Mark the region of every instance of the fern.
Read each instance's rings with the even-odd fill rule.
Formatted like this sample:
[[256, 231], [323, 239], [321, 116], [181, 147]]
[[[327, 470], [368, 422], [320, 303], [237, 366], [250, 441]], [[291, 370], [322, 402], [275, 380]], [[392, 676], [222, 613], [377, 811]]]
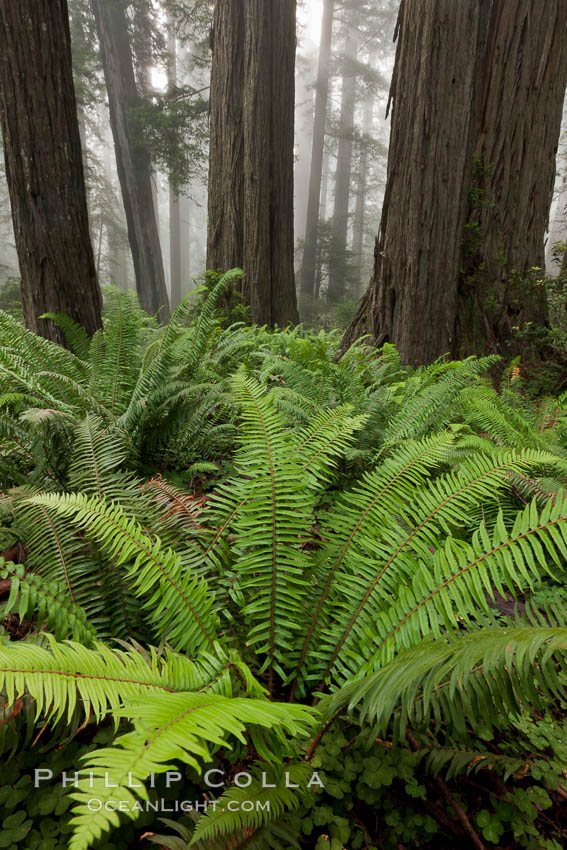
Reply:
[[[454, 402], [463, 388], [470, 384], [474, 378], [494, 365], [498, 359], [494, 357], [473, 358], [457, 363], [452, 362], [429, 369], [429, 375], [433, 374], [436, 379], [429, 383], [420, 376], [416, 391], [410, 395], [406, 392], [400, 403], [399, 413], [391, 420], [383, 436], [384, 446], [391, 446], [403, 439], [419, 437], [435, 427], [440, 428], [450, 423]], [[406, 387], [411, 389], [411, 381], [407, 381]]]
[[262, 388], [250, 379], [235, 377], [233, 383], [235, 395], [242, 405], [242, 414], [245, 427], [240, 455], [237, 464], [239, 473], [246, 477], [231, 496], [242, 502], [234, 524], [239, 539], [237, 567], [243, 592], [252, 591], [252, 598], [242, 613], [254, 623], [248, 637], [249, 642], [265, 655], [269, 678], [269, 691], [273, 692], [275, 671], [285, 676], [281, 663], [299, 627], [301, 600], [306, 584], [303, 574], [309, 565], [308, 559], [295, 544], [308, 524], [312, 505], [303, 485], [305, 473], [299, 464], [289, 460], [292, 449], [290, 438], [281, 428], [281, 420], [274, 407], [272, 398], [263, 394]]
[[[27, 565], [5, 565], [12, 587], [6, 609], [36, 621], [39, 634], [0, 649], [0, 681], [10, 702], [27, 694], [35, 699], [37, 718], [77, 724], [79, 716], [129, 721], [129, 731], [85, 761], [97, 787], [76, 791], [74, 849], [85, 848], [118, 822], [114, 813], [92, 814], [85, 803], [93, 794], [132, 806], [145, 795], [144, 778], [180, 761], [198, 770], [237, 740], [236, 762], [248, 765], [256, 758], [254, 786], [228, 791], [220, 802], [255, 796], [272, 801], [272, 813], [207, 812], [188, 839], [196, 847], [292, 847], [297, 839], [293, 818], [301, 796], [281, 784], [265, 790], [257, 780], [264, 762], [280, 777], [284, 762], [294, 776], [303, 776], [324, 732], [339, 712], [372, 736], [374, 728], [401, 740], [407, 725], [438, 730], [427, 759], [433, 769], [468, 770], [479, 749], [466, 740], [460, 749], [440, 746], [492, 716], [503, 730], [525, 709], [563, 696], [564, 610], [545, 585], [562, 576], [567, 555], [564, 436], [549, 405], [537, 410], [513, 386], [497, 394], [481, 376], [496, 362], [488, 357], [405, 371], [393, 346], [374, 353], [356, 344], [337, 362], [340, 335], [236, 326], [221, 332], [214, 314], [218, 296], [241, 273], [236, 269], [221, 278], [192, 327], [190, 301], [186, 298], [163, 329], [142, 313], [133, 294], [107, 291], [104, 326], [87, 347], [78, 329], [58, 318], [76, 353], [40, 341], [0, 316], [0, 370], [5, 384], [0, 402], [0, 472], [22, 488], [2, 497], [11, 538], [26, 544]], [[520, 599], [524, 622], [497, 628], [492, 604], [496, 594]], [[103, 788], [106, 771], [118, 786], [130, 772], [141, 788]], [[294, 702], [316, 701], [324, 717]], [[100, 637], [131, 641], [119, 651]]]
[[[334, 622], [318, 652], [319, 664], [325, 655], [329, 659], [323, 671], [323, 680], [332, 672], [340, 678], [353, 673], [360, 667], [361, 659], [367, 659], [372, 652], [367, 633], [376, 634], [377, 624], [383, 615], [384, 604], [394, 600], [399, 592], [398, 587], [410, 587], [415, 578], [423, 573], [434, 552], [438, 558], [445, 544], [457, 555], [459, 541], [444, 540], [453, 529], [467, 525], [469, 510], [480, 501], [489, 502], [510, 485], [505, 473], [551, 462], [553, 458], [545, 453], [528, 452], [516, 455], [509, 453], [492, 457], [478, 456], [464, 463], [457, 473], [449, 473], [424, 487], [415, 488], [409, 512], [401, 504], [402, 498], [392, 504], [388, 493], [392, 514], [388, 519], [382, 511], [382, 530], [378, 536], [373, 527], [363, 541], [362, 549], [350, 549], [352, 559], [343, 557], [340, 562], [341, 569], [335, 580], [331, 615]], [[352, 533], [372, 498], [372, 493], [364, 492], [360, 501], [358, 493], [353, 494], [354, 510], [341, 510], [345, 523], [337, 513], [333, 516], [344, 537], [352, 542]]]
[[38, 630], [45, 627], [52, 631], [57, 639], [61, 640], [69, 636], [87, 646], [91, 644], [97, 635], [92, 626], [87, 620], [86, 613], [69, 599], [64, 586], [55, 582], [46, 582], [34, 573], [26, 572], [24, 565], [9, 563], [0, 558], [0, 578], [10, 580], [10, 591], [8, 599], [2, 608], [2, 618], [13, 612], [18, 614], [20, 621], [30, 620], [33, 616], [36, 621], [35, 625]]
[[90, 346], [90, 339], [86, 331], [69, 317], [64, 314], [47, 312], [39, 318], [51, 320], [63, 333], [68, 347], [78, 358], [84, 361], [88, 359]]
[[27, 566], [44, 580], [56, 582], [66, 588], [70, 601], [79, 604], [87, 613], [90, 622], [101, 637], [113, 635], [122, 638], [144, 636], [142, 625], [133, 594], [125, 584], [118, 567], [111, 562], [102, 561], [97, 550], [90, 547], [84, 536], [48, 505], [32, 503], [26, 498], [28, 494], [22, 493], [14, 501], [14, 512], [25, 536], [28, 551]]
[[[303, 707], [283, 705], [254, 699], [228, 698], [216, 694], [170, 693], [153, 696], [140, 697], [132, 704], [116, 712], [117, 716], [134, 718], [134, 731], [118, 738], [115, 747], [102, 749], [84, 760], [84, 769], [90, 776], [82, 782], [85, 787], [70, 794], [78, 803], [74, 808], [73, 824], [76, 830], [69, 844], [70, 850], [85, 850], [108, 829], [119, 822], [116, 812], [103, 809], [93, 815], [89, 802], [94, 794], [102, 801], [110, 799], [120, 807], [121, 800], [130, 818], [138, 816], [135, 808], [136, 796], [147, 799], [147, 792], [143, 786], [137, 788], [135, 796], [127, 785], [141, 782], [154, 772], [161, 772], [173, 767], [174, 760], [181, 760], [200, 772], [202, 762], [210, 761], [212, 750], [221, 746], [230, 747], [229, 737], [235, 737], [244, 743], [245, 728], [251, 724], [272, 731], [273, 745], [279, 737], [285, 748], [285, 736], [304, 736], [313, 725], [312, 711]], [[271, 753], [277, 760], [281, 747]]]
[[[297, 792], [287, 787], [288, 779], [281, 778], [279, 782], [270, 782], [277, 787], [268, 787], [255, 777], [247, 788], [230, 788], [218, 799], [217, 804], [199, 820], [189, 846], [213, 840], [219, 836], [230, 835], [238, 839], [239, 835], [243, 838], [249, 837], [252, 830], [257, 831], [271, 822], [280, 819], [284, 813], [298, 808], [301, 798]], [[304, 763], [287, 765], [286, 770], [291, 785], [297, 786], [304, 791], [311, 772], [308, 765]], [[253, 811], [243, 812], [238, 804], [245, 800], [262, 805], [254, 805]], [[260, 766], [265, 776], [265, 765], [258, 765], [256, 773], [260, 772]], [[233, 803], [232, 811], [228, 806]], [[264, 805], [267, 801], [268, 807]]]
[[189, 571], [183, 570], [180, 558], [173, 550], [164, 548], [159, 540], [153, 541], [144, 534], [138, 522], [133, 518], [128, 518], [119, 505], [102, 502], [96, 496], [89, 498], [81, 494], [55, 495], [33, 496], [28, 503], [51, 509], [71, 520], [87, 537], [92, 538], [111, 559], [118, 569], [124, 567], [123, 579], [138, 597], [142, 597], [144, 609], [149, 610], [149, 618], [155, 629], [166, 634], [169, 640], [176, 648], [194, 651], [206, 646], [214, 650], [214, 640], [218, 627], [213, 608], [214, 602], [203, 581], [193, 577]]
[[358, 710], [361, 720], [376, 723], [377, 734], [385, 733], [394, 718], [397, 738], [403, 737], [408, 723], [417, 727], [429, 725], [431, 721], [467, 738], [467, 726], [490, 728], [494, 719], [508, 713], [517, 717], [525, 710], [541, 709], [547, 700], [565, 699], [565, 680], [561, 675], [566, 670], [567, 652], [567, 628], [548, 628], [525, 625], [515, 625], [509, 628], [476, 630], [452, 640], [429, 640], [408, 651], [402, 652], [394, 660], [371, 675], [342, 688], [319, 707], [333, 714], [347, 705]]

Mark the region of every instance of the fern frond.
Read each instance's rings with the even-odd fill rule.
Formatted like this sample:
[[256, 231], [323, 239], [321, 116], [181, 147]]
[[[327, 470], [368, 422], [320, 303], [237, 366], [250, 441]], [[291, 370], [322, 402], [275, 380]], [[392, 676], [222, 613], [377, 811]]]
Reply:
[[[431, 383], [423, 380], [423, 376], [416, 376], [417, 388], [408, 398], [406, 392], [400, 402], [401, 406], [398, 414], [392, 419], [383, 435], [384, 446], [391, 446], [403, 439], [416, 438], [426, 433], [434, 427], [440, 428], [449, 424], [454, 416], [453, 404], [464, 387], [468, 385], [479, 375], [486, 371], [498, 361], [498, 357], [487, 357], [483, 358], [470, 358], [464, 361], [444, 364], [440, 366], [441, 377]], [[405, 387], [411, 390], [411, 382], [408, 381]]]
[[114, 417], [118, 417], [127, 407], [138, 378], [141, 349], [141, 330], [145, 315], [139, 306], [135, 293], [131, 291], [126, 292], [115, 287], [106, 287], [104, 292], [107, 303], [102, 341], [104, 357], [97, 352], [97, 363], [93, 362], [91, 370], [91, 390], [99, 402], [105, 406]]
[[214, 641], [217, 631], [217, 619], [214, 609], [214, 598], [208, 592], [205, 582], [184, 569], [179, 555], [172, 550], [164, 547], [159, 539], [151, 540], [134, 518], [129, 518], [118, 504], [102, 501], [96, 496], [90, 498], [81, 494], [35, 496], [28, 500], [29, 504], [42, 506], [68, 519], [89, 538], [95, 541], [118, 568], [124, 567], [124, 580], [143, 601], [143, 605], [156, 632], [166, 637], [176, 649], [195, 651], [205, 646], [214, 651]]
[[128, 454], [127, 437], [122, 430], [115, 426], [107, 425], [94, 415], [90, 414], [76, 426], [73, 450], [69, 468], [69, 478], [70, 488], [88, 494], [93, 494], [110, 499], [123, 498], [126, 493], [133, 494], [136, 489], [136, 482], [130, 474], [118, 474], [118, 470], [124, 463]]
[[[178, 306], [165, 329], [161, 330], [154, 345], [155, 349], [150, 362], [144, 363], [144, 367], [139, 374], [128, 404], [118, 423], [129, 432], [139, 427], [146, 417], [147, 407], [147, 400], [152, 394], [163, 392], [164, 384], [189, 379], [200, 364], [214, 324], [214, 308], [219, 297], [228, 285], [242, 275], [242, 270], [234, 269], [224, 275], [213, 289], [203, 307], [200, 320], [197, 327], [191, 331], [189, 340], [183, 327], [188, 315], [190, 301], [195, 292], [189, 293]], [[178, 367], [180, 360], [183, 365]]]
[[233, 268], [223, 274], [210, 293], [201, 309], [191, 340], [192, 344], [188, 354], [188, 360], [181, 368], [176, 375], [177, 379], [186, 374], [188, 369], [192, 371], [201, 360], [215, 322], [214, 317], [214, 310], [219, 299], [223, 292], [243, 275], [243, 270], [239, 268]]
[[[0, 647], [0, 687], [5, 689], [10, 703], [28, 692], [36, 702], [36, 719], [43, 715], [53, 724], [63, 717], [70, 718], [78, 706], [88, 718], [90, 710], [97, 721], [116, 711], [126, 702], [141, 694], [186, 692], [217, 693], [228, 699], [244, 690], [244, 695], [261, 696], [262, 690], [246, 666], [233, 653], [228, 654], [217, 644], [214, 655], [203, 652], [196, 661], [169, 650], [159, 654], [153, 647], [146, 651], [139, 647], [122, 650], [98, 642], [89, 648], [69, 640], [60, 643], [47, 633], [45, 637], [49, 648], [24, 642], [14, 642]], [[231, 680], [231, 671], [236, 671], [235, 687]]]
[[102, 562], [85, 539], [67, 520], [45, 505], [30, 503], [28, 494], [24, 493], [14, 499], [15, 514], [22, 526], [22, 536], [28, 552], [27, 567], [45, 581], [54, 581], [66, 587], [70, 601], [79, 604], [86, 612], [90, 622], [101, 637], [110, 635], [123, 638], [143, 635], [141, 622], [134, 595], [125, 584], [115, 564]]
[[302, 643], [295, 673], [300, 682], [304, 672], [303, 668], [313, 645], [319, 646], [322, 631], [329, 626], [334, 611], [328, 604], [329, 595], [333, 592], [337, 574], [344, 572], [348, 577], [357, 574], [365, 563], [371, 572], [375, 572], [374, 563], [369, 558], [375, 550], [377, 530], [390, 523], [392, 515], [405, 511], [407, 504], [412, 502], [417, 487], [422, 486], [433, 470], [439, 466], [454, 438], [450, 433], [444, 433], [419, 442], [409, 442], [375, 471], [366, 474], [355, 491], [340, 496], [335, 508], [325, 522], [325, 536], [330, 540], [318, 557], [315, 570], [317, 585], [307, 595], [303, 618], [308, 623]]
[[[301, 794], [305, 792], [311, 769], [307, 763], [296, 763], [285, 766], [289, 777], [289, 785], [296, 785], [298, 790], [286, 786], [283, 776], [278, 782], [273, 777], [267, 781], [277, 787], [263, 787], [267, 784], [255, 777], [247, 788], [233, 787], [226, 791], [216, 802], [216, 806], [200, 818], [194, 831], [190, 846], [194, 846], [200, 842], [208, 842], [220, 836], [231, 836], [232, 842], [249, 836], [251, 830], [257, 831], [271, 822], [282, 817], [284, 813], [298, 808], [301, 802]], [[248, 799], [255, 804], [253, 810], [244, 812], [239, 804]], [[228, 807], [232, 801], [232, 808]]]
[[[372, 654], [367, 635], [381, 633], [376, 623], [381, 620], [384, 608], [398, 597], [402, 589], [406, 589], [446, 547], [458, 558], [460, 541], [448, 537], [454, 530], [467, 525], [469, 511], [478, 504], [494, 502], [498, 494], [511, 487], [507, 474], [554, 463], [553, 455], [527, 450], [523, 452], [506, 452], [490, 456], [477, 456], [465, 462], [457, 472], [451, 472], [414, 492], [410, 510], [404, 507], [401, 499], [392, 506], [393, 513], [379, 537], [365, 538], [362, 552], [353, 552], [353, 563], [345, 559], [335, 584], [333, 599], [335, 623], [330, 630], [326, 644], [331, 657], [324, 677], [337, 665], [348, 675], [360, 667], [360, 660]], [[340, 524], [340, 517], [335, 513], [335, 521]], [[351, 526], [347, 519], [346, 534]], [[518, 575], [513, 583], [518, 586]]]
[[230, 748], [230, 736], [245, 743], [244, 732], [249, 725], [261, 727], [271, 733], [274, 760], [279, 759], [281, 750], [276, 741], [305, 736], [313, 727], [315, 719], [313, 710], [300, 706], [292, 706], [255, 699], [227, 698], [215, 694], [163, 693], [159, 696], [139, 696], [115, 714], [134, 721], [135, 730], [116, 739], [117, 746], [100, 750], [84, 759], [84, 769], [89, 775], [80, 789], [69, 795], [77, 801], [72, 822], [75, 830], [69, 845], [70, 850], [85, 850], [111, 827], [119, 824], [116, 812], [103, 809], [94, 814], [89, 804], [94, 795], [101, 800], [125, 801], [124, 807], [131, 818], [138, 816], [134, 805], [138, 796], [147, 799], [147, 789], [138, 785], [135, 796], [126, 783], [141, 783], [151, 774], [173, 769], [175, 760], [182, 761], [200, 772], [202, 762], [211, 761], [211, 751], [221, 746]]
[[68, 347], [78, 358], [84, 361], [88, 361], [90, 345], [91, 340], [84, 328], [75, 322], [68, 316], [64, 314], [48, 312], [39, 317], [51, 320], [62, 332]]
[[241, 580], [241, 589], [249, 598], [242, 614], [252, 626], [247, 641], [266, 657], [265, 668], [269, 669], [269, 688], [272, 693], [275, 671], [285, 677], [284, 663], [294, 636], [299, 630], [303, 595], [307, 586], [305, 576], [310, 564], [309, 556], [298, 545], [305, 528], [309, 526], [312, 504], [309, 492], [304, 485], [306, 474], [295, 458], [293, 443], [289, 434], [282, 426], [282, 415], [275, 407], [272, 397], [254, 380], [237, 375], [232, 380], [235, 396], [241, 405], [244, 427], [236, 465], [240, 478], [233, 481], [226, 487], [228, 505], [231, 510], [235, 501], [239, 505], [233, 524], [238, 537], [238, 552], [236, 568]]
[[444, 631], [453, 631], [465, 623], [472, 624], [479, 615], [489, 613], [487, 595], [494, 600], [494, 590], [503, 595], [506, 587], [509, 591], [532, 589], [543, 574], [553, 575], [550, 564], [563, 570], [567, 552], [567, 505], [563, 499], [555, 503], [551, 500], [539, 514], [535, 502], [517, 514], [512, 530], [507, 529], [502, 521], [497, 523], [493, 535], [489, 536], [484, 526], [480, 527], [469, 543], [448, 538], [444, 546], [436, 551], [430, 568], [422, 563], [398, 600], [390, 606], [385, 606], [374, 634], [366, 646], [366, 652], [374, 650], [372, 657], [361, 669], [366, 672], [391, 660], [396, 651], [413, 646], [430, 633], [437, 637]]
[[37, 371], [54, 372], [64, 374], [77, 380], [84, 376], [86, 367], [84, 363], [70, 351], [32, 332], [8, 313], [0, 310], [0, 338], [2, 342], [3, 350], [8, 350], [19, 357], [32, 374]]
[[567, 652], [567, 628], [549, 628], [516, 625], [510, 628], [480, 629], [450, 640], [429, 640], [406, 652], [402, 652], [392, 661], [370, 676], [346, 685], [329, 698], [324, 707], [333, 714], [347, 706], [351, 711], [356, 709], [362, 722], [376, 723], [377, 734], [386, 731], [395, 717], [396, 734], [404, 735], [406, 723], [418, 728], [434, 721], [437, 728], [443, 723], [447, 730], [466, 737], [468, 724], [473, 727], [490, 726], [494, 718], [517, 717], [525, 710], [539, 710], [548, 700], [564, 699]]
[[295, 433], [293, 442], [298, 464], [308, 477], [308, 486], [318, 489], [324, 485], [328, 485], [339, 460], [352, 444], [354, 434], [365, 425], [365, 416], [353, 417], [351, 405], [342, 405], [332, 410], [323, 408], [310, 420], [309, 424]]
[[87, 646], [91, 645], [96, 638], [96, 632], [88, 622], [85, 611], [69, 599], [66, 587], [59, 582], [47, 582], [39, 576], [26, 570], [22, 564], [14, 564], [0, 559], [0, 578], [10, 580], [10, 591], [8, 599], [2, 608], [0, 617], [4, 617], [11, 613], [17, 613], [21, 621], [35, 619], [37, 629], [47, 628], [51, 630], [59, 641], [69, 636]]

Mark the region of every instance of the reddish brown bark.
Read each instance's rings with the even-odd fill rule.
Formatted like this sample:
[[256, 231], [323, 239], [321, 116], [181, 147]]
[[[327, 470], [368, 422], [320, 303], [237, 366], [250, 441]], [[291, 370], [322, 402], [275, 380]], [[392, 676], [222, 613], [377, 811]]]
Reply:
[[2, 48], [0, 67], [0, 108], [6, 169], [21, 276], [22, 303], [26, 323], [33, 331], [61, 343], [61, 334], [52, 323], [38, 318], [45, 312], [63, 312], [78, 322], [91, 334], [101, 326], [101, 301], [90, 238], [80, 137], [73, 80], [67, 0], [21, 0], [0, 4], [0, 41]]
[[274, 5], [257, 0], [217, 0], [212, 31], [213, 64], [211, 86], [208, 258], [208, 268], [224, 270], [241, 265], [245, 273], [242, 284], [243, 301], [250, 306], [252, 322], [279, 326], [298, 321], [293, 266], [293, 153], [295, 26], [295, 0], [284, 0]]
[[213, 57], [210, 88], [210, 117], [209, 121], [210, 143], [208, 194], [208, 225], [207, 268], [225, 270], [241, 265], [244, 225], [244, 154], [243, 109], [244, 43], [244, 0], [216, 0], [211, 35], [211, 46]]
[[393, 113], [387, 185], [371, 283], [343, 342], [344, 347], [366, 332], [377, 345], [394, 341], [406, 363], [426, 363], [446, 353], [458, 356], [489, 351], [506, 354], [513, 350], [511, 330], [525, 322], [546, 323], [545, 295], [533, 282], [532, 267], [543, 266], [544, 238], [552, 193], [555, 161], [567, 75], [567, 0], [476, 0], [465, 5], [448, 0], [402, 0], [396, 61], [392, 87]]

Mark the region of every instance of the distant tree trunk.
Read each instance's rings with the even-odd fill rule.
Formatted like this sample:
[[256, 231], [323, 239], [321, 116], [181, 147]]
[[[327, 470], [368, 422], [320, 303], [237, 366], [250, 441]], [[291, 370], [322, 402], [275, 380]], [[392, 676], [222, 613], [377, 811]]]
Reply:
[[513, 328], [527, 322], [546, 323], [545, 292], [535, 284], [533, 268], [544, 266], [544, 242], [555, 173], [555, 161], [567, 75], [567, 0], [478, 0], [474, 3], [456, 3], [452, 0], [402, 0], [396, 63], [391, 93], [394, 103], [388, 174], [380, 231], [376, 244], [374, 274], [367, 293], [343, 341], [343, 348], [363, 333], [370, 333], [378, 346], [387, 341], [396, 343], [405, 362], [426, 363], [447, 352], [458, 357], [482, 352], [511, 353]]
[[323, 155], [329, 80], [329, 69], [332, 35], [334, 0], [324, 0], [317, 76], [309, 189], [303, 258], [300, 275], [300, 295], [302, 299], [312, 300], [314, 292], [317, 251]]
[[330, 164], [330, 156], [328, 148], [325, 148], [323, 158], [321, 174], [321, 184], [319, 210], [319, 218], [321, 222], [325, 222], [327, 218], [328, 191], [331, 173]]
[[89, 234], [91, 243], [93, 242], [94, 236], [89, 206], [90, 202], [88, 177], [89, 173], [88, 168], [88, 150], [87, 143], [86, 120], [84, 105], [78, 102], [77, 105], [77, 115], [81, 147], [82, 160], [87, 203], [87, 210], [89, 221]]
[[38, 319], [45, 311], [66, 313], [92, 334], [101, 326], [101, 300], [90, 237], [81, 146], [73, 81], [67, 0], [21, 0], [0, 4], [0, 39], [3, 53], [0, 65], [0, 108], [6, 169], [16, 244], [20, 267], [23, 310], [27, 326], [41, 335], [58, 342], [63, 340], [53, 323]]
[[110, 120], [114, 141], [118, 175], [122, 193], [135, 272], [137, 291], [144, 309], [153, 315], [161, 308], [160, 319], [165, 322], [169, 317], [169, 307], [157, 224], [152, 194], [151, 167], [150, 156], [137, 127], [133, 126], [130, 111], [139, 106], [140, 102], [135, 80], [123, 0], [91, 0], [95, 15], [109, 103]]
[[554, 188], [554, 198], [550, 212], [550, 221], [546, 249], [546, 269], [549, 274], [554, 276], [560, 273], [565, 257], [565, 251], [558, 250], [558, 243], [564, 245], [567, 241], [567, 96], [564, 102], [559, 148], [556, 160], [556, 178]]
[[[169, 224], [170, 246], [170, 289], [171, 306], [174, 310], [181, 301], [181, 233], [180, 210], [180, 198], [177, 190], [170, 182], [169, 189]], [[168, 36], [168, 86], [170, 93], [173, 93], [177, 85], [177, 51], [175, 35], [170, 32]]]
[[250, 306], [252, 322], [279, 326], [298, 321], [293, 268], [293, 152], [295, 29], [295, 0], [281, 0], [276, 4], [255, 0], [217, 0], [211, 37], [213, 56], [211, 91], [209, 197], [208, 266], [219, 270], [242, 264], [245, 272], [242, 287], [243, 301]]
[[294, 197], [294, 228], [296, 240], [304, 241], [307, 210], [307, 200], [310, 169], [310, 159], [312, 143], [313, 119], [313, 95], [312, 88], [309, 82], [309, 72], [307, 63], [304, 59], [296, 69], [295, 79], [297, 111], [296, 109], [295, 134]]
[[[83, 166], [87, 196], [87, 206], [90, 214], [90, 196], [87, 135], [86, 106], [89, 96], [87, 91], [86, 80], [87, 75], [85, 58], [88, 54], [91, 40], [85, 23], [84, 10], [72, 3], [69, 9], [69, 22], [71, 37], [71, 43], [74, 85], [77, 108], [77, 113], [81, 143]], [[92, 244], [95, 240], [94, 232], [89, 215], [89, 230]]]
[[180, 195], [180, 215], [181, 243], [181, 269], [182, 297], [194, 288], [194, 286], [191, 276], [192, 255], [191, 242], [192, 233], [191, 229], [192, 219], [192, 214], [190, 200], [186, 195]]
[[329, 284], [326, 298], [331, 303], [341, 300], [345, 295], [347, 282], [349, 275], [349, 264], [347, 258], [347, 241], [352, 160], [356, 91], [356, 63], [359, 41], [360, 7], [353, 10], [345, 42], [344, 61], [342, 76], [341, 107], [335, 186], [334, 207], [331, 234], [331, 260], [329, 270]]
[[80, 103], [77, 103], [77, 116], [81, 148], [83, 170], [86, 180], [88, 167], [87, 148], [86, 117], [85, 112], [84, 105]]
[[181, 285], [181, 232], [180, 209], [180, 197], [170, 186], [169, 195], [170, 225], [170, 278], [171, 306], [173, 310], [178, 306], [182, 298]]
[[[327, 211], [328, 191], [330, 179], [330, 156], [327, 146], [324, 151], [322, 167], [320, 197], [319, 214], [319, 224], [326, 222], [327, 216]], [[318, 238], [315, 262], [315, 273], [314, 290], [312, 302], [313, 307], [319, 299], [323, 275], [323, 267], [327, 261], [324, 255], [324, 250], [323, 240]], [[303, 303], [302, 307], [307, 317], [309, 317], [310, 312], [308, 303]]]
[[[148, 100], [153, 92], [152, 74], [151, 74], [154, 57], [153, 45], [154, 35], [153, 31], [155, 24], [151, 16], [151, 4], [142, 4], [134, 2], [131, 6], [133, 13], [133, 30], [134, 36], [131, 45], [135, 69], [135, 77], [140, 95]], [[160, 235], [159, 187], [158, 174], [150, 157], [150, 166], [152, 189], [152, 196], [158, 232]]]
[[[109, 278], [108, 282], [125, 290], [128, 290], [128, 278], [125, 234], [118, 218], [117, 211], [110, 202], [110, 210], [105, 216], [101, 210], [101, 224], [104, 220], [107, 245]], [[115, 173], [115, 160], [113, 156], [112, 142], [110, 139], [108, 144], [105, 144], [103, 158], [104, 176], [106, 185], [103, 191], [108, 192], [110, 198], [114, 197], [116, 180]]]
[[128, 281], [126, 261], [126, 256], [124, 246], [116, 237], [116, 231], [112, 228], [108, 228], [107, 233], [109, 256], [109, 265], [111, 276], [110, 282], [114, 285], [124, 290], [128, 290]]
[[359, 284], [363, 284], [364, 252], [364, 222], [367, 187], [368, 157], [368, 141], [372, 128], [372, 105], [370, 101], [365, 105], [363, 123], [363, 138], [360, 145], [358, 183], [357, 187], [356, 202], [353, 221], [353, 233], [352, 250], [357, 270], [357, 279]]

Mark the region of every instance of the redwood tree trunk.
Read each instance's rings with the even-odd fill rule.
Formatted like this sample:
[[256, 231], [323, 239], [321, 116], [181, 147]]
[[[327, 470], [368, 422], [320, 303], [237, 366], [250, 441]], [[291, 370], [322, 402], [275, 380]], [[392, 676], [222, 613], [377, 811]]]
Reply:
[[109, 104], [110, 120], [114, 141], [118, 174], [126, 216], [129, 240], [134, 264], [137, 291], [143, 308], [152, 315], [161, 309], [159, 318], [164, 321], [169, 318], [169, 307], [157, 224], [152, 194], [151, 163], [149, 151], [141, 139], [139, 130], [132, 122], [132, 112], [140, 103], [135, 78], [123, 0], [91, 0], [96, 21]]
[[91, 334], [101, 326], [101, 296], [97, 281], [89, 228], [80, 137], [73, 80], [67, 0], [20, 0], [0, 3], [0, 41], [2, 48], [0, 67], [0, 108], [7, 178], [10, 195], [16, 245], [20, 264], [22, 299], [25, 321], [30, 329], [60, 343], [61, 335], [52, 323], [38, 318], [45, 311], [65, 313], [82, 325]]
[[357, 271], [358, 297], [362, 291], [361, 287], [363, 283], [362, 277], [364, 262], [364, 223], [367, 189], [368, 159], [368, 147], [372, 126], [372, 103], [368, 102], [365, 106], [363, 128], [363, 138], [360, 145], [359, 166], [356, 200], [353, 222], [353, 233], [352, 250]]
[[[181, 300], [181, 233], [180, 210], [180, 198], [177, 190], [170, 182], [169, 189], [169, 230], [170, 264], [170, 296], [172, 309], [176, 308]], [[170, 92], [174, 91], [177, 85], [177, 47], [175, 35], [171, 31], [168, 35], [168, 85]]]
[[509, 349], [514, 327], [530, 322], [542, 327], [547, 321], [546, 290], [536, 282], [544, 276], [545, 258], [545, 239], [553, 193], [556, 159], [567, 79], [567, 0], [510, 0], [503, 4], [494, 0], [485, 61], [490, 70], [479, 93], [473, 170], [461, 260], [462, 273], [459, 278], [457, 318], [452, 353], [457, 356], [467, 356], [483, 344], [488, 351], [504, 355]]
[[212, 30], [213, 64], [211, 88], [211, 138], [210, 157], [208, 266], [222, 269], [241, 264], [245, 273], [242, 285], [243, 299], [250, 306], [252, 322], [279, 326], [298, 321], [293, 265], [293, 156], [295, 35], [295, 0], [282, 0], [274, 4], [256, 0], [218, 0]]
[[353, 11], [345, 42], [344, 65], [342, 75], [341, 108], [335, 187], [334, 205], [331, 235], [331, 257], [327, 300], [332, 303], [340, 300], [345, 296], [347, 280], [349, 276], [349, 263], [347, 257], [347, 241], [354, 125], [356, 86], [356, 63], [359, 39], [360, 8], [356, 7]]
[[210, 88], [210, 116], [209, 120], [210, 148], [208, 195], [207, 269], [226, 270], [241, 265], [243, 261], [242, 250], [244, 238], [244, 143], [243, 119], [244, 41], [244, 0], [216, 0], [211, 33], [212, 64]]
[[510, 354], [512, 329], [526, 322], [546, 323], [545, 294], [533, 281], [532, 267], [543, 267], [544, 238], [551, 199], [564, 92], [567, 81], [567, 0], [477, 0], [473, 3], [456, 3], [452, 0], [402, 0], [398, 24], [399, 34], [391, 96], [394, 102], [388, 176], [379, 236], [376, 242], [374, 274], [367, 292], [343, 342], [343, 348], [363, 333], [370, 333], [376, 345], [394, 341], [406, 363], [427, 363], [447, 352], [455, 356], [487, 352]]
[[320, 211], [320, 202], [326, 117], [329, 80], [329, 69], [332, 35], [334, 0], [324, 0], [318, 63], [310, 174], [304, 248], [300, 277], [300, 293], [302, 300], [312, 301], [314, 293]]

